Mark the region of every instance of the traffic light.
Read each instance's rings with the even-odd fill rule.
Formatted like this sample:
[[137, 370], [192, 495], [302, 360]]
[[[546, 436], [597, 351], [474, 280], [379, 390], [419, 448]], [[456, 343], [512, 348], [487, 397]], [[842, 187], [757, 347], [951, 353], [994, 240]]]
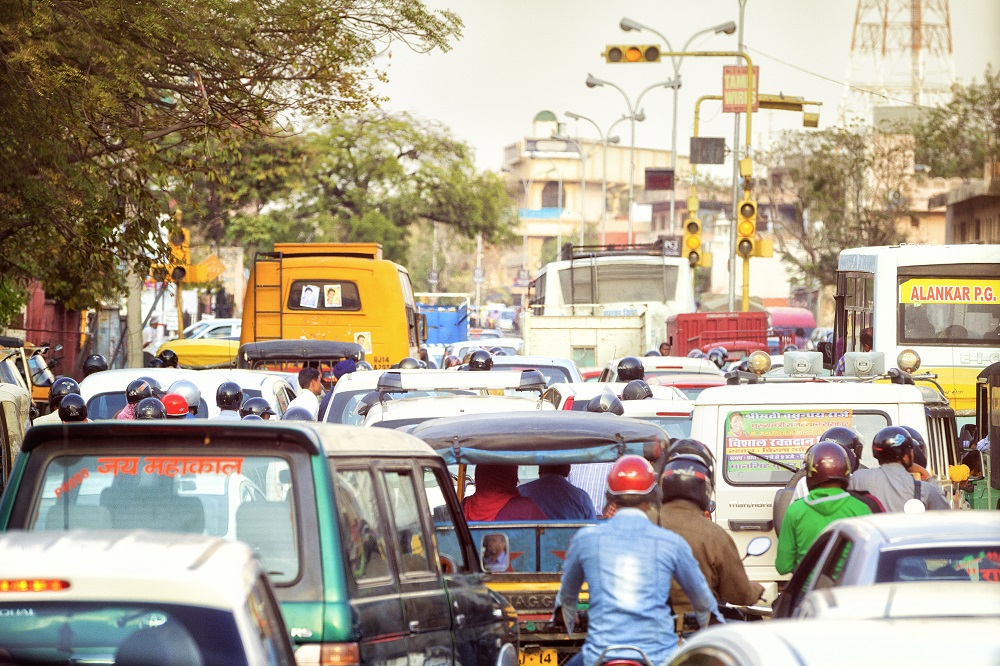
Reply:
[[169, 242], [171, 253], [171, 259], [173, 264], [186, 265], [191, 263], [190, 258], [190, 231], [183, 227], [178, 227], [173, 228], [169, 236]]
[[756, 237], [757, 204], [750, 192], [746, 191], [738, 209], [737, 232], [737, 251], [743, 258], [748, 258], [754, 255], [755, 247], [757, 242]]
[[700, 264], [702, 251], [701, 234], [702, 229], [701, 222], [692, 212], [684, 222], [684, 228], [682, 240], [682, 245], [683, 251], [689, 262], [690, 266], [694, 267]]
[[607, 63], [637, 63], [660, 62], [661, 58], [661, 53], [658, 45], [608, 45], [603, 54]]

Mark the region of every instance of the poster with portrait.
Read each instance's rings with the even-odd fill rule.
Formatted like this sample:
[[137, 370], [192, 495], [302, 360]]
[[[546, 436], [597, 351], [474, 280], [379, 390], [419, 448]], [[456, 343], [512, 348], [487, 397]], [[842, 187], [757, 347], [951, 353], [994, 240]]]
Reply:
[[303, 286], [299, 302], [299, 306], [303, 308], [310, 308], [314, 309], [318, 307], [318, 303], [320, 290], [317, 285], [307, 284]]
[[342, 288], [340, 284], [329, 284], [324, 287], [324, 308], [341, 308], [343, 304], [342, 299]]
[[370, 332], [358, 332], [354, 334], [354, 342], [362, 347], [362, 348], [366, 354], [372, 354], [372, 344]]

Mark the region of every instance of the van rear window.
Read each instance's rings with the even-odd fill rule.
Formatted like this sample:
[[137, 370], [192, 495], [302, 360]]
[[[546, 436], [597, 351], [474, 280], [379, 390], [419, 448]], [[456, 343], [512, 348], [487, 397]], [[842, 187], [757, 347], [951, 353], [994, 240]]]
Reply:
[[795, 471], [800, 468], [807, 448], [818, 442], [826, 430], [835, 426], [853, 427], [861, 434], [863, 441], [868, 442], [877, 431], [889, 424], [888, 416], [880, 412], [856, 412], [849, 409], [814, 410], [750, 410], [729, 412], [725, 422], [724, 475], [731, 485], [785, 485]]
[[145, 529], [168, 532], [203, 534], [243, 541], [254, 549], [274, 583], [293, 581], [299, 570], [290, 466], [284, 458], [256, 455], [209, 455], [184, 453], [58, 456], [47, 462], [42, 479], [42, 491], [27, 522], [32, 530], [105, 529]]
[[361, 307], [359, 293], [356, 283], [350, 281], [324, 280], [297, 280], [292, 283], [288, 297], [287, 308], [292, 310], [360, 311]]

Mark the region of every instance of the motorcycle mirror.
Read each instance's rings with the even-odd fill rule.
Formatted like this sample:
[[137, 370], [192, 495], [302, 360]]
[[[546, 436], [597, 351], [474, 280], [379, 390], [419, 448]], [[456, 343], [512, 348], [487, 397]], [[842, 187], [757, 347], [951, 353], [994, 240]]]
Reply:
[[926, 508], [921, 500], [915, 498], [905, 501], [903, 508], [903, 512], [909, 514], [920, 514], [925, 512]]
[[746, 555], [749, 556], [760, 556], [766, 553], [770, 549], [772, 542], [770, 538], [766, 536], [759, 536], [751, 540], [747, 546]]
[[63, 345], [58, 343], [55, 347], [50, 350], [50, 351], [54, 352], [58, 352], [62, 350], [63, 349]]

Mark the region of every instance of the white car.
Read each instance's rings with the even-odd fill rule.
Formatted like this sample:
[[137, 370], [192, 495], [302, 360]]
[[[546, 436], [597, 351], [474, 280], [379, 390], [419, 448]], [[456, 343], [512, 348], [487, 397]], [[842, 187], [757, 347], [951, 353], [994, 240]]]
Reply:
[[145, 532], [75, 530], [67, 532], [11, 532], [0, 537], [0, 559], [5, 565], [0, 586], [0, 641], [3, 663], [202, 664], [240, 663], [254, 665], [295, 663], [288, 634], [270, 584], [250, 548], [243, 543], [204, 536]]
[[[620, 398], [623, 390], [628, 382], [617, 382], [603, 383], [583, 381], [579, 382], [559, 382], [551, 384], [544, 393], [544, 398], [560, 410], [586, 411], [590, 399], [609, 391]], [[672, 387], [650, 385], [654, 398], [670, 400], [687, 400], [686, 396], [679, 390]]]
[[[713, 362], [703, 358], [699, 358], [664, 356], [644, 356], [639, 358], [643, 366], [645, 378], [648, 379], [664, 375], [683, 374], [698, 374], [721, 375], [722, 371]], [[612, 361], [606, 365], [599, 378], [598, 382], [609, 382], [618, 381], [617, 369], [620, 358]]]
[[626, 400], [621, 402], [624, 410], [623, 416], [654, 423], [664, 429], [672, 439], [682, 439], [690, 437], [694, 404], [686, 398], [656, 398], [654, 392], [654, 397], [641, 400]]
[[[370, 371], [359, 371], [342, 376], [335, 385], [327, 407], [320, 420], [326, 422], [353, 425], [361, 425], [364, 421], [364, 416], [357, 414], [356, 409], [363, 397], [377, 388], [379, 380], [386, 370], [372, 370]], [[425, 397], [437, 395], [473, 394], [459, 386], [452, 389], [429, 390], [417, 393], [411, 393], [411, 397]], [[391, 370], [405, 376], [418, 373], [425, 377], [432, 376], [427, 373], [447, 372], [449, 377], [454, 377], [454, 372], [439, 370], [405, 369]]]
[[482, 338], [453, 343], [448, 346], [445, 351], [445, 356], [450, 355], [454, 355], [463, 361], [467, 354], [477, 349], [483, 348], [489, 350], [498, 347], [504, 351], [507, 355], [512, 356], [519, 354], [523, 346], [523, 340], [520, 338], [506, 337], [486, 338]]
[[225, 338], [234, 337], [239, 338], [241, 334], [242, 320], [238, 318], [220, 318], [222, 319], [203, 320], [192, 325], [184, 329], [181, 337], [185, 339], [216, 338]]
[[935, 581], [927, 580], [815, 589], [804, 597], [792, 616], [799, 619], [844, 620], [967, 617], [985, 617], [1000, 618], [1000, 590], [990, 583], [950, 580]]
[[373, 405], [367, 413], [363, 425], [367, 427], [401, 428], [414, 426], [429, 420], [440, 417], [482, 413], [506, 413], [520, 411], [554, 410], [551, 404], [536, 397], [481, 395], [460, 396], [450, 395], [387, 401]]

